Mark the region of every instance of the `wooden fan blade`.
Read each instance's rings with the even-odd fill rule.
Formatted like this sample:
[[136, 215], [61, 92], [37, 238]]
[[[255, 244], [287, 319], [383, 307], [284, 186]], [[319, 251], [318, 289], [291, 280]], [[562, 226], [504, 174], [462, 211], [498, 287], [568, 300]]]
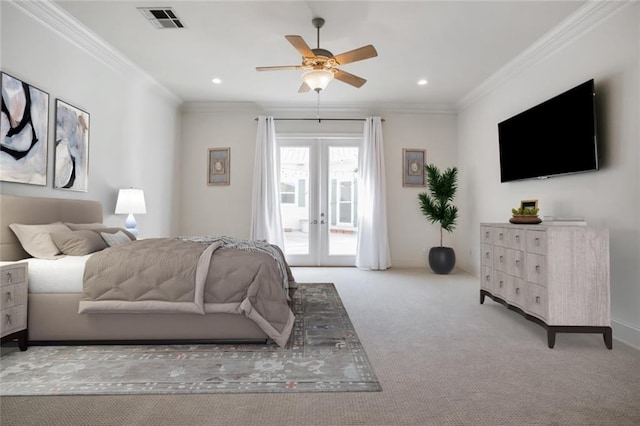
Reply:
[[312, 58], [316, 56], [301, 36], [295, 35], [288, 35], [284, 37], [298, 50], [298, 52], [304, 57], [308, 57]]
[[304, 82], [303, 82], [298, 91], [298, 93], [304, 93], [309, 91], [312, 89]]
[[351, 85], [357, 88], [359, 88], [365, 84], [367, 80], [347, 72], [340, 70], [334, 69], [335, 73], [334, 74], [334, 78], [343, 82]]
[[256, 70], [261, 71], [285, 70], [294, 70], [303, 69], [303, 67], [297, 65], [293, 65], [291, 66], [272, 66], [260, 67], [256, 67]]
[[339, 54], [339, 55], [334, 56], [334, 58], [338, 64], [342, 65], [366, 59], [377, 56], [377, 51], [372, 45], [368, 45], [363, 47]]

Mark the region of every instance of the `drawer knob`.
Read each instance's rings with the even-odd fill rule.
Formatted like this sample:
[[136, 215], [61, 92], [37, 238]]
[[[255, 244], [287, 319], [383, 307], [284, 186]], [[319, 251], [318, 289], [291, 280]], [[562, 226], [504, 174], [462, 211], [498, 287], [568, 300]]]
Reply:
[[515, 239], [518, 243], [519, 242], [520, 236], [519, 235], [515, 235]]
[[490, 281], [490, 275], [486, 275], [485, 278], [486, 281]]
[[488, 252], [486, 252], [486, 258], [489, 258], [490, 257], [490, 253]]
[[517, 258], [515, 261], [515, 265], [518, 266], [519, 266], [519, 262], [520, 262]]
[[11, 292], [6, 292], [5, 301], [7, 302], [11, 302], [12, 300], [12, 296]]
[[6, 314], [5, 317], [5, 322], [8, 326], [9, 325], [12, 323], [11, 320], [11, 316], [8, 314]]
[[12, 281], [12, 274], [9, 272], [6, 273], [6, 274], [8, 282], [11, 283]]
[[535, 301], [538, 305], [540, 302], [540, 296], [536, 296], [535, 299]]
[[540, 271], [540, 265], [536, 265], [535, 268], [535, 270], [538, 274]]
[[485, 233], [485, 238], [489, 238], [490, 234], [487, 230]]
[[499, 233], [499, 239], [502, 240], [503, 240], [503, 233]]
[[504, 287], [503, 286], [503, 280], [500, 280], [499, 285], [500, 288]]
[[535, 246], [539, 246], [540, 244], [540, 239], [541, 238], [537, 237], [534, 240], [534, 244]]
[[520, 293], [520, 288], [516, 288], [515, 291], [515, 293], [519, 295]]
[[499, 257], [500, 262], [503, 262], [504, 255], [503, 257], [502, 255], [500, 256]]

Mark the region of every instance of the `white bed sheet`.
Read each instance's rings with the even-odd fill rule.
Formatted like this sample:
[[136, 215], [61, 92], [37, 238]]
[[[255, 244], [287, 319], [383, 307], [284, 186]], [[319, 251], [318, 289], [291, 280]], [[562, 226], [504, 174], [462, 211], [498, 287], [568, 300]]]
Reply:
[[54, 260], [49, 260], [32, 258], [26, 259], [28, 263], [29, 286], [29, 292], [34, 293], [81, 293], [83, 288], [83, 277], [86, 261], [90, 258], [92, 254], [82, 256], [67, 256]]

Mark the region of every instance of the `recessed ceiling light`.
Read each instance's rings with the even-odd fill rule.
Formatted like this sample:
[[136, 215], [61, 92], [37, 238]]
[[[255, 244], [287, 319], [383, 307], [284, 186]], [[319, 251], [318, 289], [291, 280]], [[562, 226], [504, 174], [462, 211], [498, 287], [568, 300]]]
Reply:
[[213, 78], [212, 81], [214, 84], [221, 84], [221, 82], [222, 82], [220, 78]]
[[428, 81], [426, 79], [422, 79], [418, 81], [417, 84], [422, 86], [427, 85]]

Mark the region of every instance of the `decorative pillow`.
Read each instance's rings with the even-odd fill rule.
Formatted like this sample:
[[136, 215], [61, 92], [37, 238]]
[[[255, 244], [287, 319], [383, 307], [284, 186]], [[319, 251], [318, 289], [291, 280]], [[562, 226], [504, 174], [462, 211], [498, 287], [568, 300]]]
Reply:
[[116, 227], [108, 227], [104, 224], [100, 223], [86, 223], [81, 224], [77, 223], [64, 223], [72, 230], [91, 230], [99, 233], [104, 232], [113, 234], [119, 231], [123, 232], [132, 240], [136, 240], [136, 237], [128, 231], [122, 228]]
[[45, 259], [56, 259], [61, 252], [54, 243], [50, 235], [51, 232], [60, 232], [71, 231], [62, 221], [50, 224], [38, 225], [10, 224], [9, 226], [20, 242], [24, 250], [32, 256], [36, 258]]
[[133, 241], [122, 231], [117, 232], [112, 234], [107, 232], [100, 232], [101, 237], [102, 237], [109, 247], [113, 247]]
[[54, 232], [50, 234], [53, 241], [63, 254], [74, 256], [82, 256], [101, 250], [102, 250], [108, 246], [103, 239], [96, 233], [90, 230], [78, 230], [80, 231]]

